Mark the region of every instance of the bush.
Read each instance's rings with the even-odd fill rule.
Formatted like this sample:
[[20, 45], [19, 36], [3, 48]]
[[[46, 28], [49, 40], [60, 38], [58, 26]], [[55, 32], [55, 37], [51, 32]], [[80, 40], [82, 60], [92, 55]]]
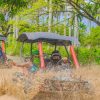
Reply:
[[80, 47], [79, 49], [78, 47], [78, 52], [77, 53], [78, 59], [80, 63], [80, 64], [84, 65], [85, 64], [89, 64], [93, 63], [100, 64], [100, 48], [95, 48], [97, 47], [93, 48], [84, 48]]

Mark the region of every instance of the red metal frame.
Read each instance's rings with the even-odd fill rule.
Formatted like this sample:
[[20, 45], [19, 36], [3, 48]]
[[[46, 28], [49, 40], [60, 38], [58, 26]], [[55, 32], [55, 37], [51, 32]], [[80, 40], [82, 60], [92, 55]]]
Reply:
[[72, 56], [72, 58], [77, 69], [80, 67], [79, 64], [78, 60], [76, 56], [76, 54], [74, 50], [74, 46], [71, 45], [70, 48], [70, 52]]
[[[45, 68], [45, 64], [43, 54], [42, 46], [42, 42], [41, 41], [39, 42], [38, 43], [39, 54], [40, 60], [40, 66], [43, 70]], [[80, 67], [78, 60], [76, 56], [76, 54], [74, 50], [74, 46], [71, 45], [70, 48], [70, 52], [72, 56], [72, 58], [77, 69]]]
[[38, 43], [39, 54], [40, 60], [40, 66], [43, 70], [45, 68], [45, 64], [43, 54], [42, 46], [42, 42], [40, 40]]
[[5, 41], [2, 41], [2, 50], [5, 54]]

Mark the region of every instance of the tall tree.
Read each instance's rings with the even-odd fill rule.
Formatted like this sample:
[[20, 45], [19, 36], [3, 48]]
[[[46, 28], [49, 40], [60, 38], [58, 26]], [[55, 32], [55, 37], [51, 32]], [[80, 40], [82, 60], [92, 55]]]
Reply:
[[100, 1], [98, 0], [87, 0], [89, 1], [81, 0], [66, 0], [66, 2], [70, 4], [79, 14], [92, 21], [96, 23], [96, 24], [100, 26], [100, 21], [96, 18], [99, 17], [100, 17], [100, 13], [98, 13], [98, 11], [100, 8]]
[[0, 0], [0, 29], [1, 33], [2, 33], [6, 36], [8, 36], [9, 32], [9, 30], [11, 27], [12, 26], [8, 23], [11, 18], [13, 18], [16, 13], [24, 7], [25, 7], [29, 4], [27, 3], [31, 0], [15, 0], [17, 1], [13, 0]]
[[51, 32], [52, 18], [52, 0], [49, 0], [49, 13], [48, 26], [48, 32]]
[[66, 37], [66, 30], [67, 18], [67, 4], [65, 4], [65, 8], [64, 17], [64, 34]]
[[78, 18], [77, 14], [75, 14], [74, 23], [74, 37], [78, 38], [79, 32], [78, 26], [79, 22], [78, 24]]

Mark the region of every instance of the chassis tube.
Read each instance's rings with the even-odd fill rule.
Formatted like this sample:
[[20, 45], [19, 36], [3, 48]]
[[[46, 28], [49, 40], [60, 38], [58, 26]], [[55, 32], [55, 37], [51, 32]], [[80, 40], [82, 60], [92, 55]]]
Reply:
[[70, 52], [72, 56], [72, 58], [77, 69], [80, 67], [79, 64], [78, 60], [76, 56], [76, 54], [74, 50], [74, 48], [71, 44], [70, 47]]
[[42, 46], [42, 42], [40, 40], [38, 43], [39, 54], [40, 60], [40, 66], [43, 70], [45, 68], [45, 64], [43, 54]]
[[5, 54], [5, 41], [2, 41], [2, 50]]

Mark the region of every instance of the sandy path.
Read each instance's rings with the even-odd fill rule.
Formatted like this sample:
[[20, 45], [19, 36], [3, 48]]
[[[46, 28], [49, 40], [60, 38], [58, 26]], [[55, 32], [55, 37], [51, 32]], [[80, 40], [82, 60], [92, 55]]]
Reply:
[[5, 95], [1, 96], [0, 95], [0, 100], [19, 100], [15, 98], [16, 97]]

